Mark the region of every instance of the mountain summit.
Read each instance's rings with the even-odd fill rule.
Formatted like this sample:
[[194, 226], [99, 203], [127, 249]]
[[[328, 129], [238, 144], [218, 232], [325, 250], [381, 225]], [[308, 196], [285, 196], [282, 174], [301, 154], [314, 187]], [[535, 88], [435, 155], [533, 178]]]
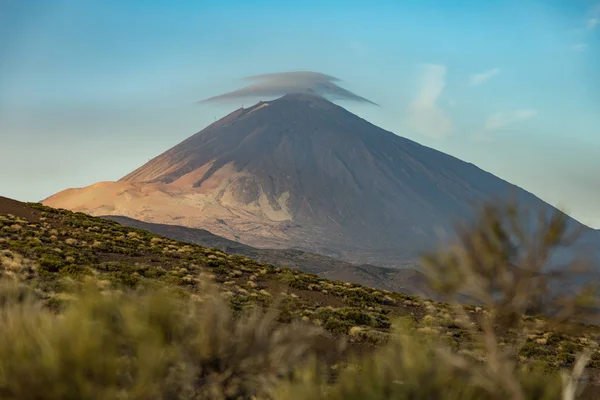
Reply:
[[486, 199], [515, 195], [526, 204], [538, 207], [551, 207], [534, 196], [470, 164], [384, 130], [319, 96], [304, 93], [286, 95], [274, 101], [260, 102], [249, 108], [238, 109], [155, 158], [116, 182], [105, 182], [80, 189], [72, 189], [56, 194], [43, 202], [48, 205], [99, 215], [121, 215], [149, 222], [173, 224], [206, 229], [214, 233], [257, 247], [288, 247], [337, 256], [352, 261], [396, 265], [435, 243], [454, 221], [471, 215], [473, 204]]

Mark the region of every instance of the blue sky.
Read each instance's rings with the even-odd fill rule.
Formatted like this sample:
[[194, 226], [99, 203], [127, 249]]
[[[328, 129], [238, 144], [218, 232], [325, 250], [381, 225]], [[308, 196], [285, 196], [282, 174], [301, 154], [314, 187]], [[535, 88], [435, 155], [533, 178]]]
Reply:
[[114, 180], [241, 105], [197, 105], [196, 101], [242, 87], [241, 77], [265, 73], [304, 70], [322, 72], [342, 79], [341, 86], [378, 103], [381, 107], [341, 101], [340, 105], [382, 127], [475, 164], [534, 193], [591, 226], [600, 227], [600, 1], [575, 0], [557, 1], [506, 0], [502, 1], [309, 1], [220, 1], [0, 0], [0, 171], [0, 194], [34, 202], [65, 188], [82, 186], [105, 180]]

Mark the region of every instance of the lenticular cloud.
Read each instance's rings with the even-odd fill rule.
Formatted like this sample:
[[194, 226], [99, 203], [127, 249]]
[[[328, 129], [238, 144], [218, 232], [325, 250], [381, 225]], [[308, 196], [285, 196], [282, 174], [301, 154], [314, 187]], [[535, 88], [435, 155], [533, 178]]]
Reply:
[[295, 72], [290, 72], [266, 74], [249, 77], [244, 79], [253, 83], [243, 88], [206, 99], [199, 103], [207, 103], [217, 102], [247, 98], [259, 98], [280, 96], [293, 93], [303, 93], [317, 95], [335, 100], [348, 100], [355, 101], [377, 105], [377, 104], [367, 99], [357, 95], [339, 86], [334, 82], [339, 82], [339, 79], [322, 73], [307, 71], [299, 71]]

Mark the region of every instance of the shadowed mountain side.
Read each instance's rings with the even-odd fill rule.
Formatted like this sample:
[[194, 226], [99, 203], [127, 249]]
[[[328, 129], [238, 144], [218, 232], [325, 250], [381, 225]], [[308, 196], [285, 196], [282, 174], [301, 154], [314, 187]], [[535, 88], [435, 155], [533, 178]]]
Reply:
[[203, 229], [196, 229], [180, 226], [148, 223], [121, 216], [103, 216], [101, 217], [117, 222], [122, 225], [141, 229], [176, 240], [218, 249], [228, 253], [242, 255], [260, 262], [299, 270], [329, 279], [355, 283], [375, 288], [434, 297], [432, 292], [426, 288], [425, 277], [419, 272], [413, 268], [415, 264], [408, 264], [406, 268], [393, 269], [368, 265], [356, 265], [329, 257], [292, 249], [260, 249], [245, 245], [213, 234]]

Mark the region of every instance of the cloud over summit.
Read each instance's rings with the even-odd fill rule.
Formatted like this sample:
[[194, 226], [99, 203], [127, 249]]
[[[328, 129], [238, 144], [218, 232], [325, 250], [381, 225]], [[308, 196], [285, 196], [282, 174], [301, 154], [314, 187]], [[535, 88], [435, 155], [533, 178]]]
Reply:
[[293, 72], [272, 73], [253, 76], [244, 78], [245, 81], [255, 82], [240, 89], [219, 95], [200, 101], [200, 103], [208, 103], [249, 98], [259, 98], [279, 96], [292, 93], [299, 93], [314, 94], [334, 100], [348, 100], [378, 105], [373, 102], [341, 87], [334, 82], [341, 82], [338, 78], [328, 75], [316, 72], [308, 71], [297, 71]]

